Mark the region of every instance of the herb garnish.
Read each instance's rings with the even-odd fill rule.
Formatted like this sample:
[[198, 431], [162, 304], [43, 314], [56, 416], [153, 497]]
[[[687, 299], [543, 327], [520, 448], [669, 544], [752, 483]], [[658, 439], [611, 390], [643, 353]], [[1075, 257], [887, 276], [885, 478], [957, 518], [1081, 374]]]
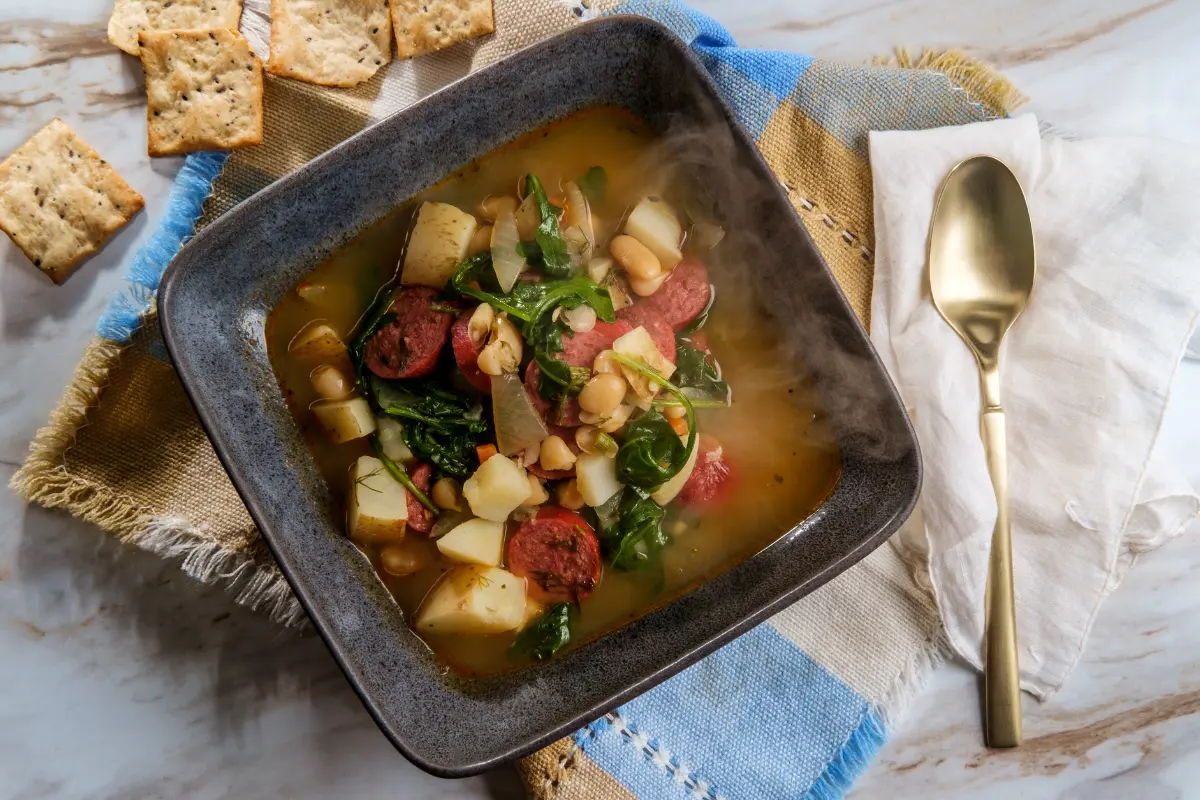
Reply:
[[376, 455], [390, 475], [407, 489], [410, 493], [414, 495], [423, 506], [434, 513], [438, 513], [438, 509], [425, 494], [422, 490], [418, 488], [402, 466], [391, 460], [384, 452], [376, 434], [371, 434], [370, 442]]

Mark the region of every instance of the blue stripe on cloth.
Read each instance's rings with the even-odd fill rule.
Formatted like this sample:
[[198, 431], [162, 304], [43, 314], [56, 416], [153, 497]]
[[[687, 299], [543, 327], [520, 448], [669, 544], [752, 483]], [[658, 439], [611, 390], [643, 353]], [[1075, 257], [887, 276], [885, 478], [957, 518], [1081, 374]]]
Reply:
[[601, 720], [578, 734], [577, 740], [586, 756], [643, 800], [677, 800], [685, 796], [795, 800], [810, 793], [819, 800], [839, 796], [885, 740], [882, 726], [866, 700], [766, 623], [758, 627], [658, 687], [620, 708], [613, 719]]
[[97, 325], [96, 334], [111, 341], [127, 343], [137, 330], [141, 317], [149, 308], [165, 268], [180, 249], [194, 234], [195, 224], [210, 193], [212, 183], [225, 164], [229, 153], [213, 151], [189, 155], [177, 175], [167, 200], [167, 207], [154, 232], [138, 251], [126, 276], [130, 286], [113, 297]]
[[629, 0], [619, 6], [616, 13], [634, 13], [649, 17], [664, 24], [686, 42], [721, 90], [742, 124], [755, 140], [760, 137], [780, 104], [793, 93], [798, 82], [812, 61], [810, 57], [796, 54], [739, 48], [729, 33], [716, 21], [703, 14], [666, 0]]

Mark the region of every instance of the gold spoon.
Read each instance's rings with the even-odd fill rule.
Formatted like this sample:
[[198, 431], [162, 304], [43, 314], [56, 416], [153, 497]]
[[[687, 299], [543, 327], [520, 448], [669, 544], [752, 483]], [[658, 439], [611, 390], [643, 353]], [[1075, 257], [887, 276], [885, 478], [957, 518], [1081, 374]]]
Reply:
[[984, 667], [984, 708], [987, 745], [998, 748], [1019, 746], [1021, 739], [1021, 709], [1007, 481], [1005, 419], [1000, 400], [999, 352], [1003, 336], [1028, 303], [1035, 275], [1035, 253], [1032, 227], [1024, 193], [1014, 174], [1001, 162], [988, 156], [975, 156], [953, 167], [939, 190], [930, 226], [928, 256], [932, 299], [939, 312], [973, 352], [980, 370], [983, 402], [981, 432], [998, 507], [990, 554], [985, 605]]

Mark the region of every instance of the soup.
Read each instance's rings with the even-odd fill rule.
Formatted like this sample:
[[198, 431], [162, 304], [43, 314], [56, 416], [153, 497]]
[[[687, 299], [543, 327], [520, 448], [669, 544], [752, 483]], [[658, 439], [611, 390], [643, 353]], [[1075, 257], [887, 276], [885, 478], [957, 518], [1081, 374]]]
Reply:
[[646, 126], [622, 110], [595, 108], [534, 132], [465, 168], [386, 217], [313, 271], [273, 309], [266, 324], [269, 354], [287, 403], [346, 519], [346, 533], [372, 563], [417, 633], [448, 666], [469, 677], [495, 674], [546, 659], [634, 619], [770, 544], [818, 507], [836, 483], [839, 457], [800, 365], [784, 357], [776, 330], [752, 298], [752, 268], [722, 248], [721, 220], [688, 218], [686, 187], [660, 167], [669, 152]]

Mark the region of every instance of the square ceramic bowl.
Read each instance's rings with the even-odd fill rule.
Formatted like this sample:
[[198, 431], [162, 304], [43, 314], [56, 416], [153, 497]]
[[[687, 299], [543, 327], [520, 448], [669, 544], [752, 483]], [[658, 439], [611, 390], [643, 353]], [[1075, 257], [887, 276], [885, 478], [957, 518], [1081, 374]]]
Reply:
[[[163, 330], [171, 355], [221, 460], [292, 587], [371, 715], [399, 750], [419, 766], [440, 776], [466, 776], [535, 750], [652, 687], [837, 575], [884, 541], [908, 515], [920, 487], [920, 461], [913, 432], [883, 368], [776, 180], [696, 59], [668, 29], [638, 17], [615, 17], [579, 26], [467, 77], [354, 137], [254, 196], [195, 237], [174, 260], [159, 291]], [[714, 196], [716, 219], [744, 219], [730, 244], [747, 249], [747, 279], [764, 313], [774, 317], [787, 346], [809, 369], [843, 456], [840, 478], [824, 505], [773, 544], [678, 599], [547, 664], [484, 680], [466, 681], [446, 672], [414, 633], [366, 561], [344, 536], [329, 494], [287, 409], [268, 361], [263, 326], [269, 309], [312, 268], [386, 213], [462, 166], [533, 129], [591, 106], [623, 105], [671, 138], [677, 157]]]

